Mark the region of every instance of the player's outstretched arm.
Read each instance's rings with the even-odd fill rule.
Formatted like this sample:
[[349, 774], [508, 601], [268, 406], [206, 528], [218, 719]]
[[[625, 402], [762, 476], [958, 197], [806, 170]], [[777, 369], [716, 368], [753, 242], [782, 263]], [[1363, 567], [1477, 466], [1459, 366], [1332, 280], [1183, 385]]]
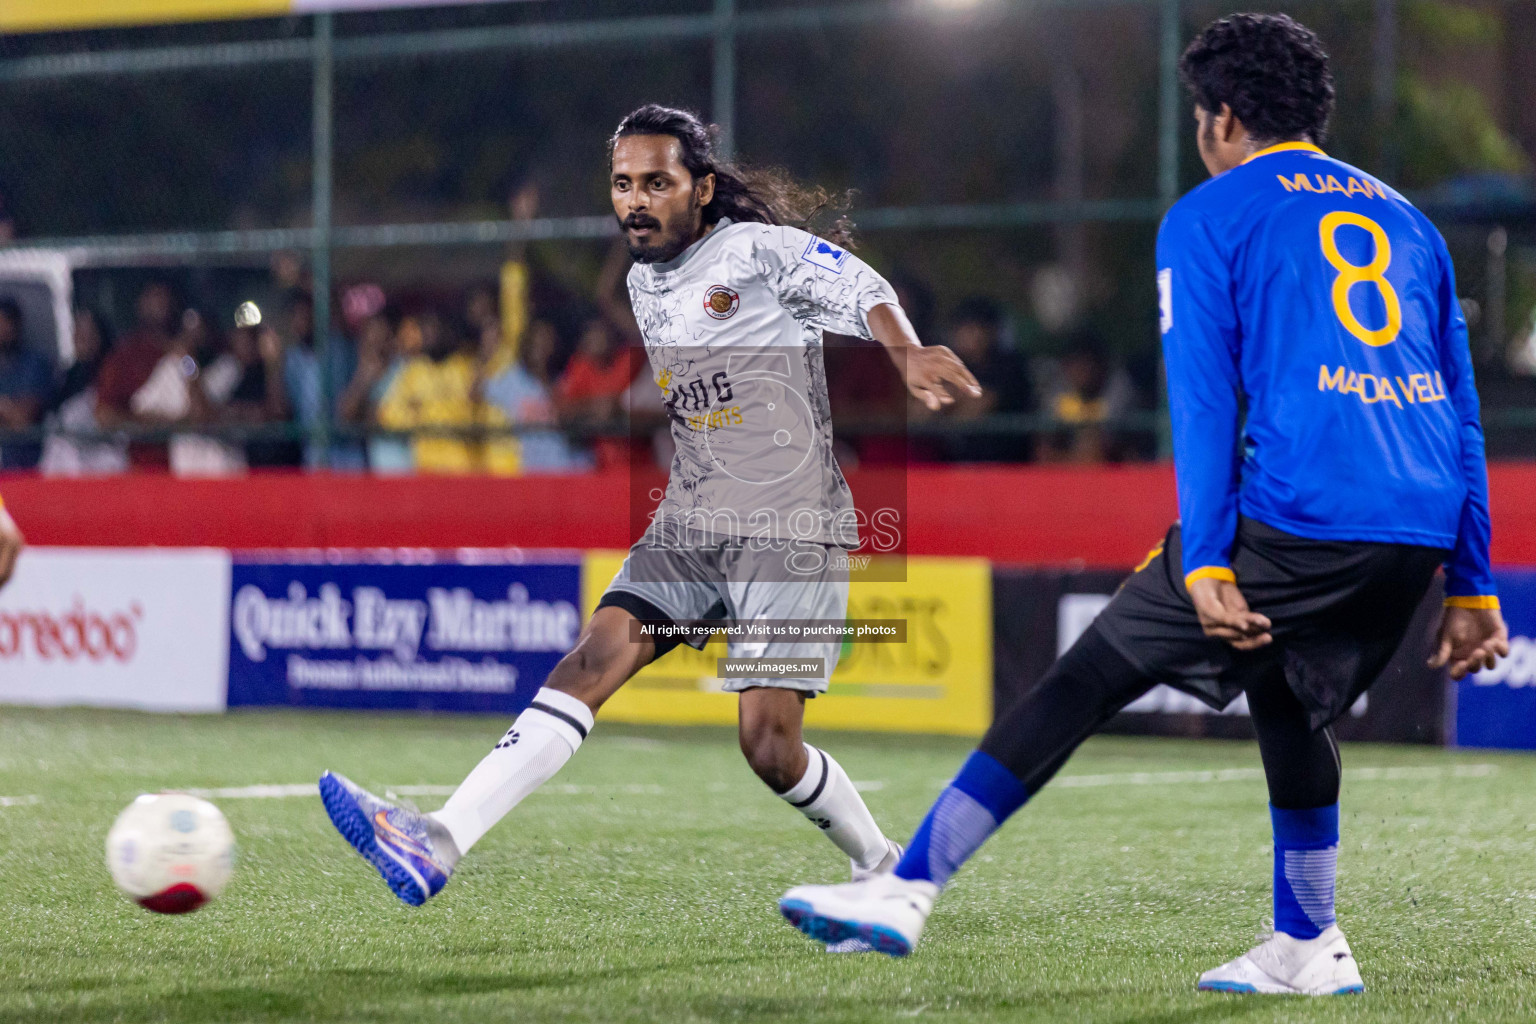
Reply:
[[17, 526], [0, 501], [0, 587], [4, 586], [12, 575], [19, 555], [24, 546], [24, 539]]
[[1462, 467], [1467, 489], [1455, 546], [1445, 566], [1447, 598], [1435, 652], [1428, 662], [1431, 668], [1449, 667], [1452, 678], [1459, 679], [1471, 672], [1493, 668], [1498, 658], [1509, 655], [1508, 631], [1499, 608], [1490, 555], [1491, 536], [1485, 446], [1466, 324], [1457, 295], [1452, 262], [1439, 233], [1434, 233], [1441, 270], [1437, 299], [1441, 313], [1439, 328], [1442, 366], [1451, 404], [1458, 414], [1463, 444]]
[[923, 346], [904, 311], [893, 303], [883, 303], [870, 309], [866, 319], [873, 338], [885, 347], [901, 373], [910, 392], [934, 412], [954, 402], [954, 393], [962, 389], [977, 397], [982, 394], [980, 385], [958, 356], [945, 346]]

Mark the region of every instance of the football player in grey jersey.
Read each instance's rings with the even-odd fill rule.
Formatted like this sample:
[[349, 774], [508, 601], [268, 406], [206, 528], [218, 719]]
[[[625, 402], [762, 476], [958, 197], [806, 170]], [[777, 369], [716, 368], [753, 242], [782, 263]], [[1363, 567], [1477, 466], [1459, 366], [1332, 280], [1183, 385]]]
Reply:
[[[822, 348], [823, 329], [854, 335], [883, 345], [912, 395], [936, 411], [960, 392], [981, 393], [974, 377], [947, 347], [923, 347], [886, 280], [850, 252], [843, 237], [820, 238], [798, 228], [823, 198], [776, 175], [744, 173], [716, 160], [709, 128], [691, 113], [650, 104], [626, 116], [613, 137], [610, 156], [612, 204], [636, 264], [629, 277], [631, 299], [656, 383], [663, 390], [677, 451], [665, 496], [578, 640], [513, 726], [437, 812], [408, 821], [409, 814], [333, 776], [339, 804], [364, 806], [385, 822], [354, 843], [390, 881], [406, 861], [425, 884], [404, 887], [417, 903], [439, 890], [463, 852], [571, 758], [592, 727], [596, 711], [635, 673], [682, 641], [702, 646], [708, 635], [651, 636], [640, 624], [749, 623], [845, 619], [848, 593], [847, 552], [858, 546], [858, 514], [834, 457]], [[801, 740], [804, 701], [825, 691], [842, 639], [818, 643], [731, 639], [732, 657], [802, 659], [815, 669], [723, 680], [723, 689], [739, 692], [739, 744], [751, 768], [773, 791], [811, 820], [850, 858], [856, 879], [892, 868], [901, 850], [883, 835], [845, 771], [829, 755]]]

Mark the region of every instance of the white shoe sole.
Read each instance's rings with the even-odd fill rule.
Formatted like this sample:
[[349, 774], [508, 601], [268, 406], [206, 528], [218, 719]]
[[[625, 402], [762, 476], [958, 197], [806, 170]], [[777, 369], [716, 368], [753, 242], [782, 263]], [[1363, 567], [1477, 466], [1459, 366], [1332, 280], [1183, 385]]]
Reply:
[[1197, 983], [1197, 991], [1247, 994], [1317, 996], [1363, 994], [1365, 988], [1361, 982], [1347, 983], [1335, 989], [1315, 992], [1303, 990], [1276, 979], [1249, 962], [1248, 969], [1261, 976], [1252, 980], [1202, 979]]
[[1318, 996], [1333, 996], [1365, 993], [1363, 984], [1351, 984], [1332, 991], [1310, 993], [1281, 984], [1250, 983], [1227, 981], [1202, 981], [1197, 986], [1197, 991], [1237, 994], [1264, 994]]

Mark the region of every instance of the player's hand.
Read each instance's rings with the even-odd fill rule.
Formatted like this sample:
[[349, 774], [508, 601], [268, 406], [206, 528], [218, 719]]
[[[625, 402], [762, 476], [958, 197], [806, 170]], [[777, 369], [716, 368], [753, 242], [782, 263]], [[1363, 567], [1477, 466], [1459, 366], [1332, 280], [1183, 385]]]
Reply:
[[963, 391], [978, 397], [982, 394], [980, 385], [961, 360], [949, 348], [941, 346], [907, 348], [902, 361], [906, 384], [910, 392], [929, 409], [935, 411], [954, 402], [954, 392]]
[[4, 507], [0, 505], [0, 587], [4, 586], [12, 576], [20, 553], [25, 545], [24, 539], [19, 529]]
[[1222, 640], [1241, 652], [1257, 649], [1272, 643], [1271, 622], [1266, 616], [1251, 611], [1244, 597], [1234, 582], [1203, 577], [1190, 584], [1188, 589], [1204, 633], [1208, 636]]
[[1472, 609], [1452, 606], [1445, 608], [1440, 626], [1438, 648], [1428, 662], [1430, 668], [1437, 669], [1448, 665], [1451, 678], [1459, 680], [1471, 672], [1494, 668], [1498, 658], [1509, 655], [1509, 639], [1508, 630], [1499, 609]]

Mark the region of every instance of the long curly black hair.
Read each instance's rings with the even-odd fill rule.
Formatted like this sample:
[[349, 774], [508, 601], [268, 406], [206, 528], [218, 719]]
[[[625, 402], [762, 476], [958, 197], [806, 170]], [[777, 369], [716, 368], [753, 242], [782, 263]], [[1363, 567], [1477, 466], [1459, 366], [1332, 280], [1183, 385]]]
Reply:
[[631, 112], [621, 121], [609, 142], [610, 162], [618, 139], [636, 135], [667, 135], [678, 140], [683, 164], [695, 180], [712, 173], [715, 177], [714, 196], [702, 211], [705, 224], [714, 224], [727, 217], [733, 221], [792, 225], [812, 232], [846, 248], [853, 247], [855, 226], [848, 215], [853, 192], [834, 193], [820, 187], [801, 184], [782, 170], [770, 168], [746, 168], [723, 161], [716, 154], [718, 129], [690, 111], [649, 103]]
[[1218, 113], [1226, 103], [1254, 139], [1267, 143], [1302, 137], [1319, 144], [1325, 139], [1336, 96], [1327, 53], [1314, 32], [1284, 14], [1241, 13], [1217, 20], [1204, 29], [1183, 53], [1179, 67], [1181, 79], [1201, 109]]

